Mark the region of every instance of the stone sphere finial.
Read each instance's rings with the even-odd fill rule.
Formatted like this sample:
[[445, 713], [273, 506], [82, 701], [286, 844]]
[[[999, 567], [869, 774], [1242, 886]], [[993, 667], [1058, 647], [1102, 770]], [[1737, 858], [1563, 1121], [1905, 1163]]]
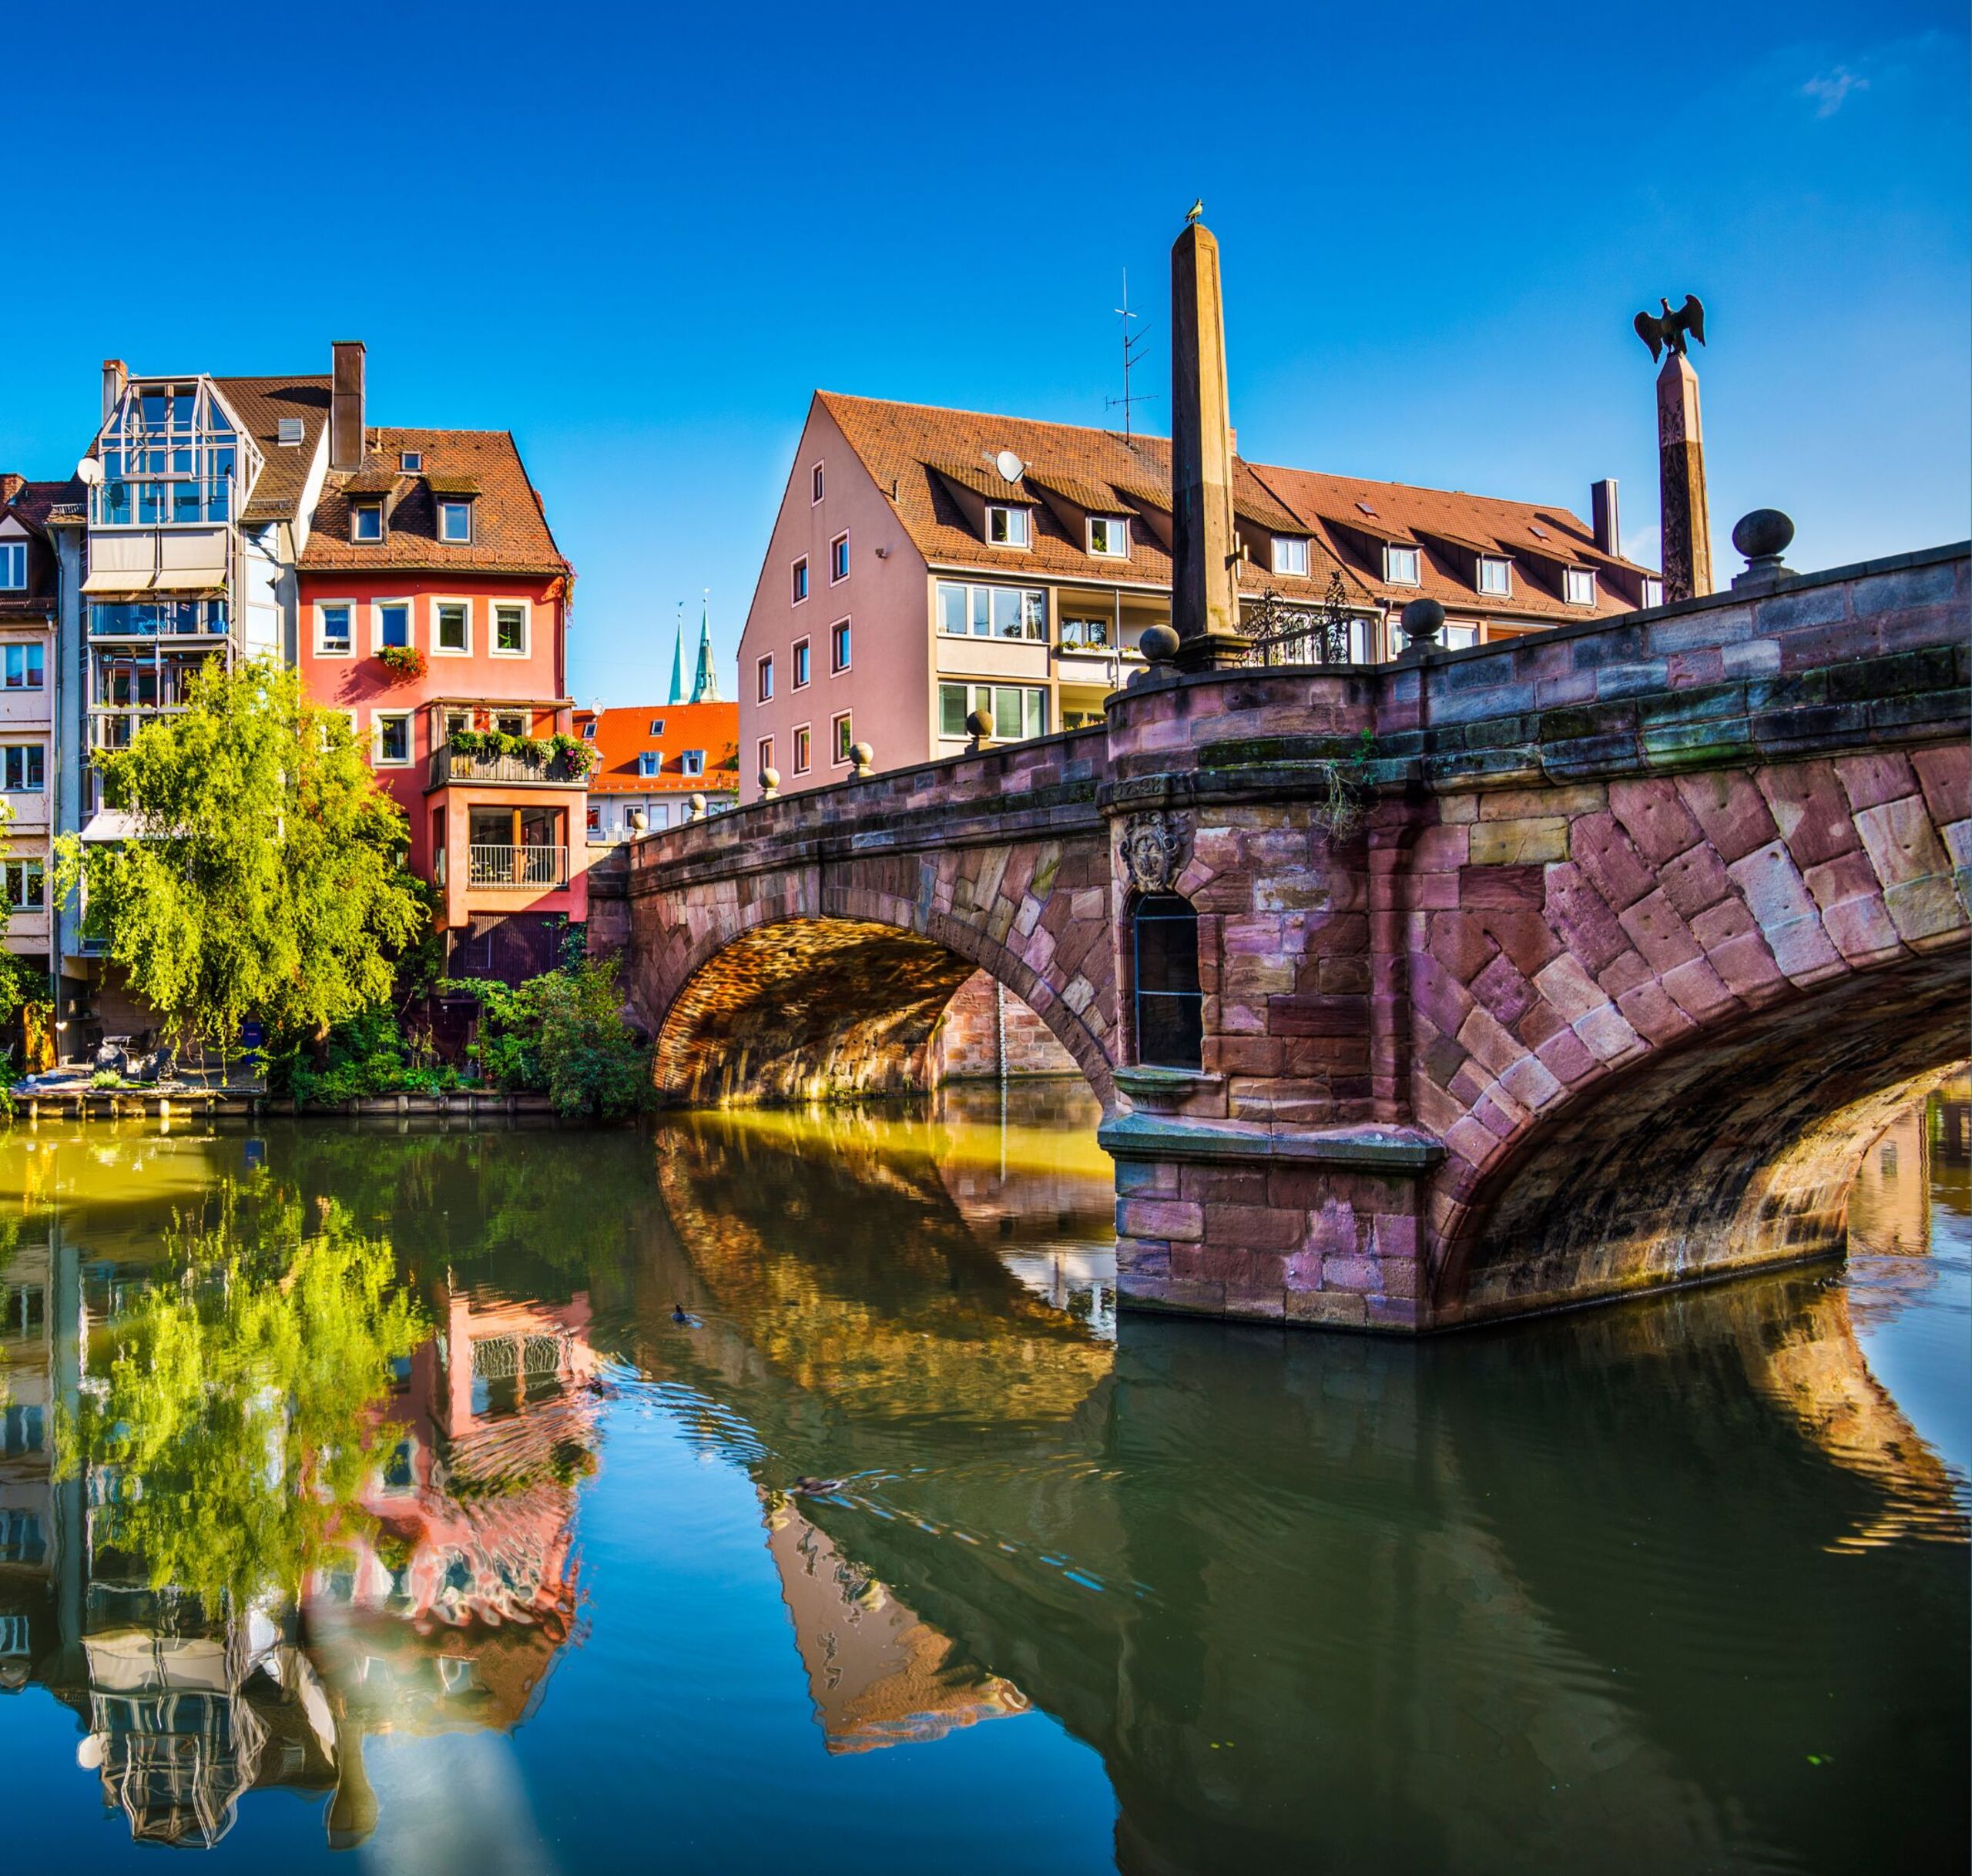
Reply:
[[1175, 660], [1180, 643], [1179, 634], [1168, 625], [1156, 625], [1146, 628], [1139, 636], [1139, 648], [1145, 659], [1153, 666], [1169, 665]]
[[1733, 580], [1734, 588], [1762, 585], [1791, 576], [1792, 570], [1785, 566], [1782, 557], [1794, 537], [1795, 526], [1789, 517], [1778, 509], [1762, 508], [1751, 511], [1739, 520], [1732, 531], [1733, 545], [1747, 558], [1746, 570]]
[[628, 824], [635, 832], [641, 833], [647, 830], [649, 824], [648, 810], [640, 806], [629, 809], [627, 816]]
[[852, 744], [850, 751], [853, 775], [858, 778], [867, 777], [872, 773], [874, 761], [874, 749], [867, 742], [858, 742]]
[[970, 749], [975, 752], [989, 746], [994, 734], [994, 719], [991, 709], [980, 709], [969, 712], [964, 720], [964, 727], [971, 740]]
[[764, 798], [771, 799], [778, 795], [780, 777], [778, 769], [770, 765], [765, 765], [759, 771], [758, 779]]
[[702, 793], [696, 792], [689, 796], [688, 808], [693, 819], [703, 818], [706, 810], [706, 797]]
[[1407, 641], [1404, 656], [1417, 658], [1438, 648], [1438, 638], [1446, 618], [1444, 606], [1430, 598], [1420, 598], [1408, 603], [1401, 611], [1400, 624]]

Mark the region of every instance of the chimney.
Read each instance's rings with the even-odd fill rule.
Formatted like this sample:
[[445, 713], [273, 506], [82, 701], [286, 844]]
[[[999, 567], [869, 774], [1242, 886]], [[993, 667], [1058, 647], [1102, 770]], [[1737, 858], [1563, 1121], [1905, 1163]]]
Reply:
[[1591, 508], [1593, 535], [1598, 548], [1605, 553], [1621, 558], [1621, 540], [1618, 515], [1618, 484], [1615, 479], [1604, 479], [1591, 485]]
[[364, 387], [365, 347], [361, 341], [334, 341], [329, 467], [337, 471], [352, 471], [360, 467], [364, 454]]
[[11, 504], [25, 485], [25, 477], [18, 472], [0, 473], [0, 505]]
[[1172, 250], [1172, 627], [1179, 635], [1178, 665], [1184, 672], [1224, 668], [1243, 662], [1246, 647], [1239, 630], [1232, 484], [1232, 454], [1219, 259], [1216, 241], [1193, 212]]
[[106, 424], [119, 403], [128, 380], [128, 369], [124, 361], [119, 358], [104, 360], [102, 367], [102, 420]]

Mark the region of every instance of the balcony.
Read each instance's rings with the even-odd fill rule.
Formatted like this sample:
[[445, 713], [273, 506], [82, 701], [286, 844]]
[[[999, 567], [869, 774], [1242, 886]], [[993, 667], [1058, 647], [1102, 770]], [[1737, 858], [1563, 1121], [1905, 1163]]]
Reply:
[[232, 477], [229, 474], [206, 477], [186, 477], [140, 480], [109, 479], [91, 490], [89, 518], [92, 528], [156, 527], [207, 524], [230, 521], [233, 504]]
[[566, 848], [558, 845], [474, 845], [468, 849], [468, 886], [474, 889], [507, 889], [537, 891], [558, 889], [568, 884]]
[[427, 792], [454, 784], [500, 784], [527, 787], [580, 788], [585, 785], [588, 768], [583, 756], [555, 752], [541, 756], [524, 754], [490, 754], [479, 751], [464, 752], [448, 742], [432, 752], [429, 759]]

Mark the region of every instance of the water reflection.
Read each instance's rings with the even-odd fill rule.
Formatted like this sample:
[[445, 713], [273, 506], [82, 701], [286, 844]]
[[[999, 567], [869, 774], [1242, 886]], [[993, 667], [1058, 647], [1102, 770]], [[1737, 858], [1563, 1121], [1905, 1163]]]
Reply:
[[[357, 1843], [427, 1860], [493, 1817], [509, 1866], [642, 1858], [659, 1765], [681, 1867], [765, 1868], [796, 1831], [810, 1868], [1088, 1866], [1088, 1847], [1035, 1794], [1074, 1791], [1092, 1754], [1112, 1806], [1093, 1820], [1123, 1868], [1819, 1869], [1965, 1861], [1967, 1485], [1949, 1430], [1964, 1419], [1967, 1156], [1963, 1088], [1899, 1123], [1863, 1171], [1849, 1271], [1813, 1269], [1417, 1346], [1115, 1317], [1108, 1173], [1072, 1094], [950, 1099], [922, 1113], [743, 1114], [620, 1134], [15, 1134], [0, 1144], [0, 1171], [25, 1201], [0, 1221], [5, 1444], [0, 1452], [0, 1687], [73, 1710], [82, 1763], [137, 1838], [236, 1848], [243, 1794], [273, 1785], [320, 1794], [311, 1821], [256, 1811], [289, 1862]], [[717, 1691], [656, 1670], [652, 1636], [684, 1626]], [[743, 1475], [744, 1492], [709, 1523], [682, 1466]], [[775, 1716], [796, 1690], [828, 1778]]]

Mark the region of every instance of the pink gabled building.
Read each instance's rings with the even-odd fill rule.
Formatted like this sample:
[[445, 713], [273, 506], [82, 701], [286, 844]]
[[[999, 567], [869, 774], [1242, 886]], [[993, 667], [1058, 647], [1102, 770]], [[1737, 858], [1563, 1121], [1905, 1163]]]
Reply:
[[[818, 392], [813, 397], [740, 643], [739, 685], [743, 801], [760, 799], [760, 770], [773, 767], [785, 792], [847, 779], [853, 743], [868, 742], [880, 771], [961, 752], [973, 712], [991, 712], [995, 740], [1013, 741], [1100, 721], [1105, 697], [1127, 678], [1144, 628], [1169, 621], [1170, 450], [1167, 439]], [[1592, 524], [1564, 508], [1273, 467], [1234, 458], [1241, 600], [1249, 626], [1293, 625], [1332, 611], [1353, 662], [1382, 662], [1400, 649], [1396, 620], [1409, 600], [1429, 596], [1446, 607], [1444, 645], [1454, 649], [1660, 602], [1658, 576], [1620, 554], [1613, 482], [1596, 485]]]
[[336, 346], [327, 471], [298, 571], [297, 655], [307, 692], [317, 702], [347, 712], [377, 776], [404, 810], [411, 826], [410, 866], [436, 886], [451, 973], [516, 977], [552, 966], [559, 925], [586, 918], [585, 764], [568, 692], [565, 644], [574, 571], [560, 551], [509, 432], [373, 427], [365, 421], [363, 347]]

